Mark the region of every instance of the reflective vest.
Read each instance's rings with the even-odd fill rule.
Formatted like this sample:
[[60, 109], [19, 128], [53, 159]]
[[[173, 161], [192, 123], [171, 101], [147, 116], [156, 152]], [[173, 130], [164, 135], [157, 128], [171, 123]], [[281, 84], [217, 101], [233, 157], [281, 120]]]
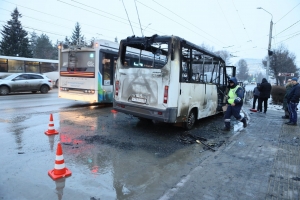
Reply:
[[241, 87], [242, 86], [237, 85], [236, 87], [229, 90], [228, 97], [229, 97], [228, 102], [230, 104], [234, 103], [234, 99], [235, 100], [237, 96], [236, 93], [237, 89]]

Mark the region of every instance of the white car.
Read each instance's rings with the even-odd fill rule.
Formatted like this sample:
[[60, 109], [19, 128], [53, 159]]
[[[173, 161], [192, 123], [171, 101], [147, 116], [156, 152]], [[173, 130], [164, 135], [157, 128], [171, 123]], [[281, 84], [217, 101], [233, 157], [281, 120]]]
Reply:
[[33, 93], [35, 93], [39, 91], [42, 93], [48, 93], [48, 91], [52, 89], [52, 80], [50, 79], [46, 76], [41, 74], [33, 73], [18, 73], [7, 76], [6, 78], [0, 79], [0, 95], [6, 95], [13, 92], [26, 92], [30, 91]]
[[50, 72], [46, 72], [42, 74], [45, 75], [52, 80], [52, 84], [53, 88], [58, 88], [59, 86], [59, 72], [57, 71], [54, 71]]

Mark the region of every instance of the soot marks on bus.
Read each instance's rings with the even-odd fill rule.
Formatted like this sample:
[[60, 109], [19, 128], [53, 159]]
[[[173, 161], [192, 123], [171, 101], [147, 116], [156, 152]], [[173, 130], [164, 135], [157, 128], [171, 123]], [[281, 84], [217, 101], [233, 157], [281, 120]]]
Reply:
[[189, 110], [189, 106], [188, 105], [186, 106], [181, 107], [180, 112], [179, 118], [179, 122], [185, 122], [187, 118]]
[[147, 70], [139, 69], [138, 69], [133, 78], [126, 83], [127, 87], [123, 88], [125, 96], [128, 96], [128, 101], [130, 102], [134, 101], [138, 99], [141, 102], [137, 102], [140, 103], [154, 105], [158, 103], [157, 95], [158, 91], [157, 92], [158, 87], [157, 83], [150, 78], [152, 78], [150, 74], [149, 74]]

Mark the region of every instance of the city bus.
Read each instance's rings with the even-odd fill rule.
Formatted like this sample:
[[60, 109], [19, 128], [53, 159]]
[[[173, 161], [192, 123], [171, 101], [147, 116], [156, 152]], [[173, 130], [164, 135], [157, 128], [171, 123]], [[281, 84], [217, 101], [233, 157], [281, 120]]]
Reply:
[[20, 57], [8, 56], [4, 56], [0, 55], [0, 78], [3, 78], [14, 73], [38, 73], [46, 75], [46, 76], [52, 80], [53, 86], [58, 86], [58, 80], [59, 76], [58, 71], [58, 60], [45, 59], [31, 58]]
[[223, 112], [222, 108], [226, 103], [227, 83], [230, 77], [235, 76], [235, 67], [231, 66], [227, 67], [224, 60], [219, 56], [184, 39], [176, 36], [164, 36], [154, 35], [150, 37], [128, 37], [120, 42], [119, 51], [119, 55], [116, 67], [114, 85], [115, 85], [113, 107], [116, 111], [125, 113], [137, 117], [141, 120], [154, 120], [168, 123], [181, 124], [184, 128], [188, 129], [192, 128], [196, 120]]
[[60, 88], [58, 94], [59, 98], [74, 100], [84, 101], [92, 103], [112, 103], [113, 95], [113, 76], [118, 54], [119, 43], [113, 42], [101, 39], [101, 40], [94, 41], [89, 45], [66, 45], [61, 44], [59, 47], [59, 78]]

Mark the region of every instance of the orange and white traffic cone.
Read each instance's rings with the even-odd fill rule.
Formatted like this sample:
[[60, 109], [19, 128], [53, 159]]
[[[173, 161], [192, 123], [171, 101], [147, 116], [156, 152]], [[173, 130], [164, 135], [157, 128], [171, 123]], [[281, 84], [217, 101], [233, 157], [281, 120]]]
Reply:
[[59, 143], [58, 142], [57, 149], [55, 163], [54, 169], [48, 171], [48, 175], [54, 180], [56, 180], [65, 177], [71, 176], [72, 172], [67, 168], [65, 166], [62, 150], [61, 144]]
[[47, 135], [51, 135], [58, 134], [58, 130], [57, 132], [54, 128], [53, 116], [54, 115], [50, 114], [50, 119], [48, 129], [49, 130], [45, 131], [46, 136]]

